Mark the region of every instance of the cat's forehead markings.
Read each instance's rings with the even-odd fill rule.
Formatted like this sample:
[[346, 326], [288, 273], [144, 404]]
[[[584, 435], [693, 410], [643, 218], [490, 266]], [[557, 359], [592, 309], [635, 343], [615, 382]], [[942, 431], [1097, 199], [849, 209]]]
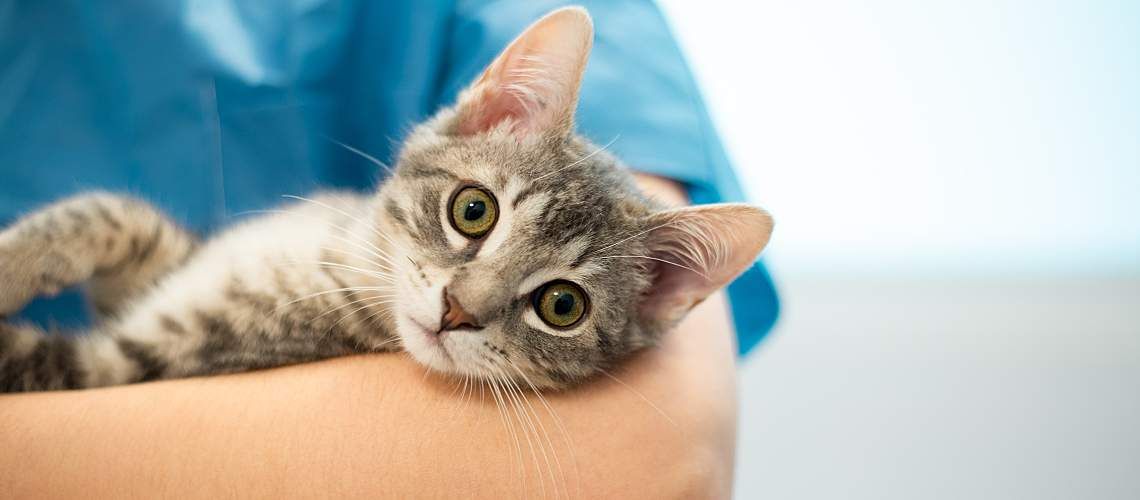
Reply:
[[456, 180], [460, 178], [457, 175], [445, 169], [433, 166], [421, 165], [411, 170], [409, 177], [418, 179], [429, 178], [441, 178], [451, 180]]
[[521, 203], [539, 192], [535, 184], [531, 183], [513, 196], [510, 203], [512, 208], [517, 209]]
[[584, 281], [601, 270], [598, 266], [589, 264], [575, 267], [570, 264], [588, 248], [588, 241], [584, 238], [577, 238], [563, 245], [556, 249], [556, 254], [553, 259], [556, 264], [541, 268], [533, 272], [519, 283], [518, 294], [524, 294], [529, 293], [547, 282], [559, 279], [573, 281], [584, 287]]
[[502, 197], [498, 191], [504, 189], [504, 185], [499, 174], [503, 168], [485, 161], [476, 161], [468, 163], [461, 163], [462, 172], [463, 178], [469, 181], [473, 181], [487, 188], [492, 190], [501, 203]]

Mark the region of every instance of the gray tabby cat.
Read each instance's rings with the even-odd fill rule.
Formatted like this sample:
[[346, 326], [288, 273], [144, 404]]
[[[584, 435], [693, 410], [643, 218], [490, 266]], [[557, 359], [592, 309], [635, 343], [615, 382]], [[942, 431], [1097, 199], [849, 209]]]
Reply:
[[17, 311], [36, 295], [50, 295], [68, 286], [85, 282], [102, 321], [83, 336], [49, 335], [29, 325], [0, 323], [0, 392], [73, 389], [252, 370], [360, 353], [405, 349], [419, 362], [440, 372], [484, 378], [503, 377], [540, 388], [565, 388], [651, 344], [695, 305], [750, 266], [769, 239], [772, 223], [765, 211], [737, 203], [663, 210], [642, 196], [617, 160], [573, 133], [573, 114], [593, 35], [591, 20], [583, 8], [564, 8], [545, 16], [516, 39], [458, 99], [458, 103], [413, 130], [403, 146], [393, 173], [376, 194], [324, 193], [244, 223], [202, 244], [143, 201], [107, 194], [87, 194], [67, 199], [24, 217], [0, 234], [0, 316]]

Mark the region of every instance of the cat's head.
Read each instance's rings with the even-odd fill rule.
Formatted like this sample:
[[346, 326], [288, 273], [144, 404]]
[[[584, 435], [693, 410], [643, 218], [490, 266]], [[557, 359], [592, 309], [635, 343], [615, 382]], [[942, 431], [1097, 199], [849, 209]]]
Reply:
[[654, 342], [694, 306], [748, 268], [768, 241], [773, 222], [764, 211], [744, 205], [726, 204], [663, 210], [636, 189], [629, 172], [607, 153], [573, 134], [573, 119], [580, 83], [592, 42], [592, 21], [582, 8], [564, 8], [551, 13], [528, 28], [459, 96], [458, 103], [415, 129], [404, 144], [393, 177], [383, 186], [375, 207], [383, 230], [394, 237], [396, 302], [391, 313], [404, 348], [419, 362], [443, 372], [487, 378], [507, 378], [540, 387], [565, 387]]

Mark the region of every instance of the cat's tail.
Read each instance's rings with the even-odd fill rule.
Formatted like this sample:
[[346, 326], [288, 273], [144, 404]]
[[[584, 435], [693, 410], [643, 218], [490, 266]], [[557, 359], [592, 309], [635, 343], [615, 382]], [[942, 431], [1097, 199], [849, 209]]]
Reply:
[[45, 333], [32, 325], [10, 324], [0, 321], [0, 393], [79, 389], [115, 383], [124, 370], [115, 367], [124, 363], [120, 347], [110, 338], [101, 336], [68, 336]]

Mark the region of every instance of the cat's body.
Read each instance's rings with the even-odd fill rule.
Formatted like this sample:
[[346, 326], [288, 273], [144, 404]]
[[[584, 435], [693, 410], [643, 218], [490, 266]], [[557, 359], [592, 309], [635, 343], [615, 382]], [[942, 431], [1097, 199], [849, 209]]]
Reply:
[[0, 239], [5, 257], [20, 253], [39, 256], [0, 263], [4, 277], [22, 272], [4, 267], [8, 263], [41, 270], [19, 288], [44, 293], [92, 278], [96, 280], [126, 279], [117, 275], [154, 267], [162, 270], [141, 278], [137, 291], [109, 302], [99, 294], [106, 285], [92, 287], [93, 300], [104, 318], [86, 337], [68, 340], [40, 335], [33, 327], [0, 324], [0, 351], [8, 361], [0, 370], [0, 379], [7, 390], [68, 389], [238, 371], [314, 360], [353, 353], [395, 348], [389, 316], [382, 314], [376, 299], [336, 308], [379, 293], [369, 290], [319, 293], [348, 287], [376, 287], [375, 279], [348, 269], [364, 264], [351, 256], [362, 252], [348, 242], [363, 246], [374, 243], [358, 236], [361, 224], [344, 214], [367, 213], [368, 196], [327, 193], [237, 226], [198, 246], [176, 226], [157, 216], [143, 224], [131, 223], [148, 210], [141, 202], [95, 193], [62, 201], [23, 221]]
[[740, 273], [765, 245], [772, 225], [766, 213], [742, 204], [663, 210], [639, 195], [628, 172], [612, 157], [572, 133], [572, 116], [592, 31], [584, 10], [562, 9], [539, 21], [515, 41], [461, 97], [459, 103], [411, 132], [391, 177], [376, 194], [326, 193], [293, 201], [277, 211], [251, 219], [201, 244], [144, 203], [106, 194], [80, 195], [31, 214], [0, 233], [0, 316], [19, 310], [31, 298], [85, 282], [102, 320], [90, 333], [72, 337], [46, 335], [32, 326], [0, 323], [0, 392], [81, 388], [258, 369], [351, 354], [403, 349], [424, 364], [439, 371], [485, 378], [509, 378], [534, 387], [566, 387], [650, 344], [695, 304]]

